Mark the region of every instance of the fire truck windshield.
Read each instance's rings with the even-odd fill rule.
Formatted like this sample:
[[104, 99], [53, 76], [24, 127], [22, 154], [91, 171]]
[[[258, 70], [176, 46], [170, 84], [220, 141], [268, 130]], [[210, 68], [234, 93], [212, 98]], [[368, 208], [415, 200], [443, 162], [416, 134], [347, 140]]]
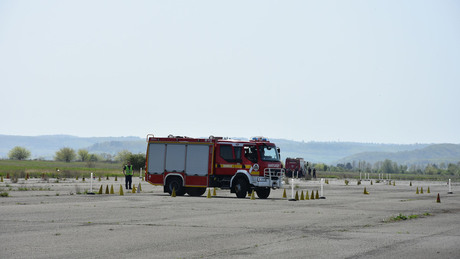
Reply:
[[264, 161], [268, 161], [279, 162], [279, 155], [277, 150], [275, 146], [272, 146], [264, 145], [259, 147], [260, 155], [261, 159]]

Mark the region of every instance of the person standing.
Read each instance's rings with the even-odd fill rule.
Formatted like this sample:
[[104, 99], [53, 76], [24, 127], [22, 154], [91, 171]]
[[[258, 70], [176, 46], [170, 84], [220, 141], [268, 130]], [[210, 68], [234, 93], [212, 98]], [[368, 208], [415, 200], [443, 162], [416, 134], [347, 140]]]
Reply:
[[123, 173], [125, 176], [125, 185], [126, 189], [133, 189], [131, 188], [132, 184], [133, 168], [130, 161], [129, 161], [126, 163], [128, 164], [123, 167]]

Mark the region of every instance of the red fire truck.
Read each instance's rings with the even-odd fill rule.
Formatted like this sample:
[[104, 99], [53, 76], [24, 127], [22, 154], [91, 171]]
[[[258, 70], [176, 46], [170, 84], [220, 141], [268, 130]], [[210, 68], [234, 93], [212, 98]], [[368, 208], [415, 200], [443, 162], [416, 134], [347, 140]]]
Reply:
[[286, 158], [285, 162], [286, 174], [287, 177], [302, 177], [306, 176], [306, 173], [305, 162], [303, 158]]
[[256, 137], [248, 141], [227, 139], [212, 136], [208, 138], [193, 138], [169, 135], [168, 137], [156, 137], [148, 134], [147, 138], [148, 144], [146, 156], [146, 165], [145, 180], [152, 184], [164, 186], [164, 192], [173, 193], [173, 188], [178, 196], [186, 194], [193, 196], [200, 196], [205, 193], [207, 187], [216, 187], [224, 189], [230, 189], [231, 193], [236, 193], [237, 198], [244, 198], [254, 189], [259, 198], [265, 199], [269, 196], [271, 188], [281, 188], [284, 170], [280, 161], [279, 150], [275, 144], [262, 137]]

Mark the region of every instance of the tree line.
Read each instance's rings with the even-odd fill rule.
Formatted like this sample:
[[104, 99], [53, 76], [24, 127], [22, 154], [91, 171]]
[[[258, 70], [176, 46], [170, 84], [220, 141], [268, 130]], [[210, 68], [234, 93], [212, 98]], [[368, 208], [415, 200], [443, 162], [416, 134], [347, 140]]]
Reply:
[[439, 175], [460, 175], [460, 161], [456, 163], [441, 163], [437, 164], [435, 163], [406, 165], [400, 164], [389, 159], [385, 159], [384, 161], [379, 161], [373, 164], [369, 163], [365, 161], [354, 161], [342, 164], [341, 162], [335, 166], [329, 166], [322, 164], [316, 164], [315, 167], [319, 170], [326, 169], [323, 171], [344, 172], [359, 172], [374, 173], [397, 174], [416, 174]]
[[[129, 160], [135, 169], [143, 168], [145, 165], [145, 154], [134, 154], [126, 150], [121, 151], [114, 155], [109, 154], [105, 153], [99, 154], [91, 154], [88, 150], [84, 149], [80, 149], [76, 152], [73, 148], [64, 147], [55, 152], [54, 159], [56, 161], [68, 162], [69, 163], [74, 161], [81, 162], [86, 162], [87, 167], [94, 167], [96, 162], [120, 162], [126, 164]], [[31, 156], [31, 152], [27, 149], [23, 147], [17, 146], [10, 150], [8, 154], [8, 158], [12, 160], [28, 160]]]

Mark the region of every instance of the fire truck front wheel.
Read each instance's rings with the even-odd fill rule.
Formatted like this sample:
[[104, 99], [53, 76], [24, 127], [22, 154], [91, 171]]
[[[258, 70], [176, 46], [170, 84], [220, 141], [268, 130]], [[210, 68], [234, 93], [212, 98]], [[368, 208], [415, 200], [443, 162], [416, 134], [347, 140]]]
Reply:
[[182, 196], [184, 195], [186, 191], [184, 186], [182, 184], [182, 180], [178, 177], [174, 177], [170, 179], [169, 178], [166, 185], [167, 187], [167, 192], [171, 195], [173, 191], [173, 188], [175, 191], [177, 196]]
[[256, 191], [257, 195], [260, 199], [264, 199], [268, 198], [268, 197], [270, 194], [270, 188], [257, 188]]
[[237, 197], [240, 198], [244, 198], [247, 196], [249, 188], [249, 184], [247, 180], [242, 177], [240, 177], [235, 180], [235, 192]]

